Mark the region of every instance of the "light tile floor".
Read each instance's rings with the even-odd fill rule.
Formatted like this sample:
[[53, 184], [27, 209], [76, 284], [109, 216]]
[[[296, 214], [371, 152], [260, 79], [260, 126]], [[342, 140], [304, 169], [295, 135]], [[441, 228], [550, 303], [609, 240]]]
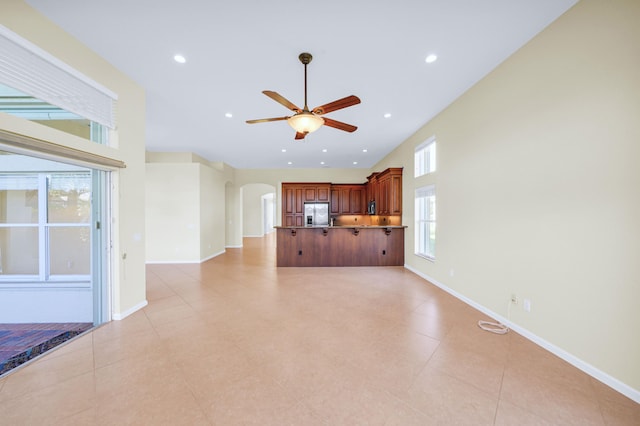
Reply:
[[455, 425], [640, 425], [640, 406], [516, 334], [496, 335], [477, 328], [477, 320], [488, 318], [403, 268], [275, 268], [274, 237], [244, 239], [244, 249], [227, 249], [227, 253], [200, 265], [149, 265], [147, 273], [147, 307], [123, 320], [108, 323], [0, 379], [0, 425], [139, 425]]

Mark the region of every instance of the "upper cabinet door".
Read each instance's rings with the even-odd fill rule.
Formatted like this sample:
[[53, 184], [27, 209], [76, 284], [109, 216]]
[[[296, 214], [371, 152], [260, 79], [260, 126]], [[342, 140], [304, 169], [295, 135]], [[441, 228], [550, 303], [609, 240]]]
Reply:
[[392, 175], [390, 181], [389, 212], [392, 215], [402, 215], [402, 175]]
[[352, 187], [350, 193], [350, 212], [357, 215], [366, 213], [366, 204], [365, 200], [366, 196], [366, 192], [365, 185], [357, 185]]
[[303, 189], [303, 193], [304, 201], [307, 202], [315, 202], [316, 198], [317, 190], [315, 186], [305, 186]]
[[331, 196], [330, 197], [330, 210], [331, 214], [340, 214], [340, 190], [336, 188], [332, 188], [330, 191]]
[[317, 189], [317, 201], [322, 202], [329, 202], [330, 200], [330, 185], [328, 184], [326, 185], [318, 186]]

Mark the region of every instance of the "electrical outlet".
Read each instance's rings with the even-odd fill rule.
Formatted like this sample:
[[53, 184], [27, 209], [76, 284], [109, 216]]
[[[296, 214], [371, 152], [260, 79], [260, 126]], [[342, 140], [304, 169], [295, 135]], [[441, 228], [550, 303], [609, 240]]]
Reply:
[[517, 305], [518, 303], [518, 298], [516, 294], [515, 293], [511, 295], [511, 301], [512, 303]]

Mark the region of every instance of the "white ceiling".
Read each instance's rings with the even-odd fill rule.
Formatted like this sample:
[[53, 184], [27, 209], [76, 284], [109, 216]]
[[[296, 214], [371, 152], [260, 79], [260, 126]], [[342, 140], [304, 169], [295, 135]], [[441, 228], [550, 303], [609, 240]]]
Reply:
[[[236, 168], [368, 168], [372, 166], [565, 11], [578, 0], [326, 0], [319, 2], [284, 0], [235, 0], [231, 1], [181, 0], [26, 0], [33, 6], [143, 86], [147, 96], [147, 150], [192, 152], [212, 161], [222, 161]], [[308, 103], [310, 108], [353, 94], [363, 100], [361, 104], [327, 114], [331, 118], [358, 126], [357, 132], [349, 133], [324, 126], [301, 142], [294, 140], [295, 132], [283, 121], [248, 125], [244, 120], [291, 115], [289, 110], [261, 93], [262, 89], [275, 91], [302, 108], [304, 101], [304, 69], [297, 56], [306, 50], [314, 56], [308, 68]], [[177, 64], [172, 57], [179, 52], [187, 58], [186, 64]], [[424, 58], [431, 53], [439, 55], [436, 62], [428, 65]]]

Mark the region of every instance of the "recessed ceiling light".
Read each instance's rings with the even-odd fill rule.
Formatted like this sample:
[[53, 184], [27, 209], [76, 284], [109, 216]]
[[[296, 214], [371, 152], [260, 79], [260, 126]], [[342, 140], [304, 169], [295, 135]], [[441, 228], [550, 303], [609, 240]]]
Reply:
[[290, 165], [294, 164], [290, 161], [286, 164]]
[[233, 116], [233, 114], [231, 113], [225, 113], [225, 117], [230, 118], [234, 117]]
[[430, 54], [425, 58], [426, 63], [432, 63], [436, 61], [438, 57], [434, 54]]
[[286, 149], [282, 149], [282, 150], [280, 151], [284, 153], [288, 151]]
[[384, 118], [390, 118], [391, 116], [391, 114], [389, 113], [385, 113], [384, 116]]
[[323, 161], [321, 161], [320, 164], [323, 165], [326, 163]]
[[325, 153], [327, 152], [327, 149], [323, 149], [322, 152]]
[[353, 164], [356, 165], [359, 163], [356, 161], [354, 161]]
[[369, 151], [367, 149], [363, 149], [363, 150], [361, 151], [365, 153]]
[[177, 62], [182, 64], [186, 62], [186, 58], [182, 55], [178, 54], [174, 56], [174, 60]]

